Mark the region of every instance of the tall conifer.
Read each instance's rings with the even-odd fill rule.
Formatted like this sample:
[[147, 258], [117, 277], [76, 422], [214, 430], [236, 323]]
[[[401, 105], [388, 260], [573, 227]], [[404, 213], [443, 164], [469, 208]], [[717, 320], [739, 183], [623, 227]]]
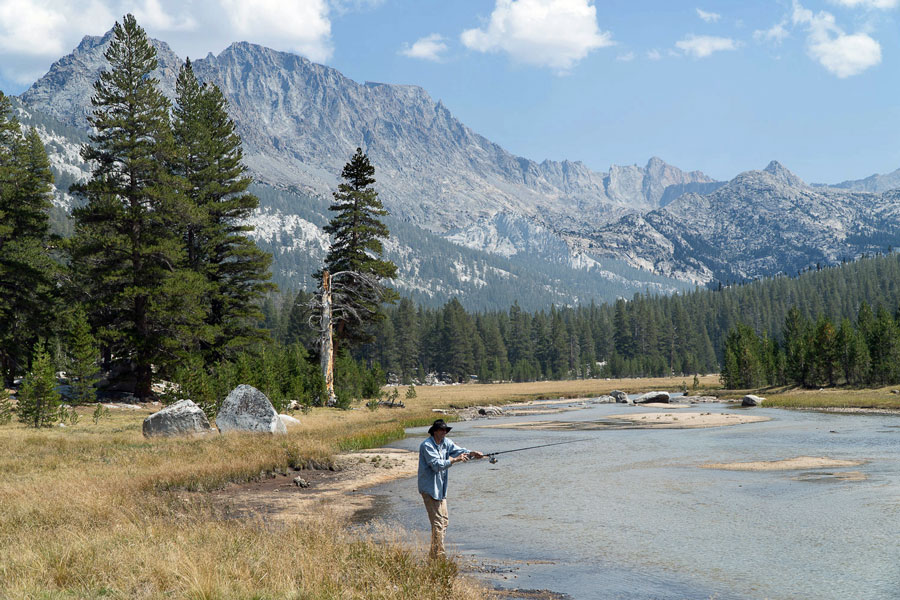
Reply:
[[380, 281], [395, 277], [397, 268], [391, 261], [382, 259], [383, 241], [389, 237], [389, 229], [379, 218], [388, 215], [373, 186], [375, 169], [359, 147], [356, 152], [342, 170], [343, 181], [333, 195], [335, 201], [329, 208], [336, 213], [324, 230], [332, 236], [332, 244], [325, 260], [325, 268], [333, 275], [343, 272], [359, 275], [349, 275], [335, 281], [335, 301], [334, 324], [338, 338], [351, 346], [367, 340], [371, 337], [366, 328], [368, 324], [384, 318], [379, 305], [384, 301], [393, 301], [397, 295]]
[[13, 116], [10, 100], [0, 92], [0, 383], [10, 383], [16, 373], [26, 366], [32, 348], [37, 339], [47, 334], [53, 308], [51, 304], [53, 291], [52, 280], [54, 264], [48, 255], [50, 198], [52, 177], [46, 151], [36, 132], [32, 129], [23, 135], [18, 122]]
[[173, 128], [176, 151], [171, 164], [174, 172], [186, 181], [186, 194], [190, 202], [189, 216], [181, 230], [186, 251], [185, 265], [208, 282], [209, 291], [205, 298], [207, 313], [206, 320], [208, 339], [203, 348], [207, 363], [213, 363], [232, 354], [252, 341], [263, 338], [266, 332], [255, 325], [263, 315], [259, 309], [259, 299], [276, 286], [269, 282], [272, 256], [260, 250], [246, 234], [254, 228], [244, 223], [260, 202], [248, 189], [252, 181], [242, 163], [241, 140], [227, 111], [227, 101], [219, 88], [213, 84], [199, 84], [188, 59], [177, 78]]
[[169, 104], [151, 73], [157, 66], [156, 52], [134, 17], [130, 14], [114, 26], [112, 42], [105, 53], [110, 69], [101, 73], [94, 87], [91, 143], [82, 148], [82, 157], [93, 165], [92, 179], [75, 190], [88, 200], [86, 206], [75, 210], [76, 232], [72, 245], [73, 261], [77, 279], [85, 284], [84, 294], [92, 298], [90, 318], [108, 354], [130, 365], [138, 398], [151, 396], [152, 364], [164, 367], [178, 362], [204, 335], [203, 320], [205, 313], [197, 299], [207, 290], [204, 278], [180, 267], [184, 262], [183, 244], [178, 233], [189, 212], [183, 195], [184, 183], [166, 170], [172, 159], [174, 146], [169, 117]]

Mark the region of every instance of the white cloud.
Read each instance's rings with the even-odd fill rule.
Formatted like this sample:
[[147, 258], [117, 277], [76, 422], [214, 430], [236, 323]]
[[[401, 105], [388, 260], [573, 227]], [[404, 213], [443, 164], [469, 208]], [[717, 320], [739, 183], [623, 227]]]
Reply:
[[759, 42], [769, 42], [777, 45], [784, 41], [787, 38], [791, 36], [786, 26], [788, 22], [782, 21], [765, 30], [756, 30], [753, 34], [754, 39]]
[[684, 39], [676, 42], [675, 46], [683, 52], [696, 58], [705, 58], [718, 51], [727, 51], [736, 50], [739, 44], [734, 39], [712, 36], [703, 36], [689, 35]]
[[629, 52], [620, 55], [616, 57], [617, 61], [625, 62], [629, 62], [633, 61], [636, 57], [634, 52]]
[[130, 10], [136, 19], [143, 27], [166, 31], [187, 31], [194, 30], [197, 25], [196, 20], [190, 15], [183, 12], [176, 17], [172, 15], [161, 5], [159, 0], [144, 0], [144, 2], [138, 3]]
[[211, 51], [218, 52], [234, 41], [249, 41], [282, 50], [298, 52], [316, 61], [326, 61], [332, 54], [330, 11], [339, 5], [343, 11], [377, 7], [382, 0], [131, 0], [0, 0], [0, 70], [5, 78], [23, 83], [31, 82], [47, 70], [53, 61], [71, 51], [85, 35], [102, 35], [127, 13], [132, 13], [150, 36], [167, 41], [180, 56], [202, 56]]
[[441, 60], [441, 54], [447, 50], [447, 46], [442, 35], [435, 33], [428, 36], [421, 38], [410, 46], [406, 45], [400, 52], [401, 54], [413, 58], [435, 61]]
[[832, 0], [833, 3], [850, 8], [855, 8], [859, 7], [866, 8], [887, 10], [897, 8], [900, 4], [900, 0]]
[[461, 35], [461, 41], [468, 48], [481, 52], [505, 52], [515, 60], [528, 64], [553, 68], [562, 71], [570, 69], [595, 49], [613, 45], [610, 32], [599, 31], [596, 19], [596, 10], [592, 0], [496, 0], [495, 8], [486, 27], [466, 30]]
[[716, 22], [721, 18], [720, 14], [713, 12], [708, 12], [703, 10], [699, 8], [696, 8], [697, 15], [704, 21], [708, 23], [712, 23]]
[[647, 51], [646, 55], [649, 60], [659, 60], [663, 57], [662, 56], [659, 50], [655, 49], [650, 49], [652, 50]]
[[242, 37], [242, 40], [267, 44], [278, 48], [296, 51], [316, 61], [323, 61], [330, 57], [332, 50], [330, 41], [331, 25], [328, 16], [328, 4], [323, 0], [310, 0], [287, 2], [280, 0], [220, 0], [223, 10], [226, 12], [234, 33]]
[[848, 34], [837, 25], [833, 14], [823, 11], [816, 13], [804, 8], [795, 0], [793, 7], [792, 20], [793, 24], [806, 27], [808, 32], [807, 43], [807, 51], [810, 56], [821, 64], [830, 72], [840, 78], [844, 78], [859, 74], [881, 62], [881, 48], [880, 43], [864, 32]]

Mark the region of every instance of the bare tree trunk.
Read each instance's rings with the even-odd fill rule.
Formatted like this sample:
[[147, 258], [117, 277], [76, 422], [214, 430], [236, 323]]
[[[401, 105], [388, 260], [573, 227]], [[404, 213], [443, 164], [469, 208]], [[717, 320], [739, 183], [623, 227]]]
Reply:
[[321, 305], [322, 315], [321, 319], [320, 360], [323, 376], [325, 381], [327, 398], [324, 404], [333, 406], [336, 402], [336, 396], [334, 390], [334, 354], [332, 320], [332, 301], [331, 278], [329, 271], [322, 271], [322, 300]]

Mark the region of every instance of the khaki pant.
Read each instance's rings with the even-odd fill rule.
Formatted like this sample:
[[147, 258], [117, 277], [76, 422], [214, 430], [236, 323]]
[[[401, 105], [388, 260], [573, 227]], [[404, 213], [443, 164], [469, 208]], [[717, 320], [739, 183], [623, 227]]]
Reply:
[[421, 493], [426, 508], [431, 526], [432, 534], [430, 554], [431, 558], [441, 557], [445, 556], [444, 538], [445, 532], [449, 522], [449, 517], [446, 499], [440, 501], [436, 500], [426, 493]]

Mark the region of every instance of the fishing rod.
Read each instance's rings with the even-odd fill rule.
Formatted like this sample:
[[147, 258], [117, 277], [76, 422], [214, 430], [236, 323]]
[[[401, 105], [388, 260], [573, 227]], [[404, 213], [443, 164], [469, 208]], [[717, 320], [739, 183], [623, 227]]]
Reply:
[[497, 455], [533, 449], [541, 448], [558, 445], [574, 443], [583, 441], [587, 441], [594, 438], [584, 438], [580, 439], [551, 443], [527, 447], [489, 453], [482, 455], [485, 457], [489, 457], [489, 463], [494, 464], [498, 463]]

